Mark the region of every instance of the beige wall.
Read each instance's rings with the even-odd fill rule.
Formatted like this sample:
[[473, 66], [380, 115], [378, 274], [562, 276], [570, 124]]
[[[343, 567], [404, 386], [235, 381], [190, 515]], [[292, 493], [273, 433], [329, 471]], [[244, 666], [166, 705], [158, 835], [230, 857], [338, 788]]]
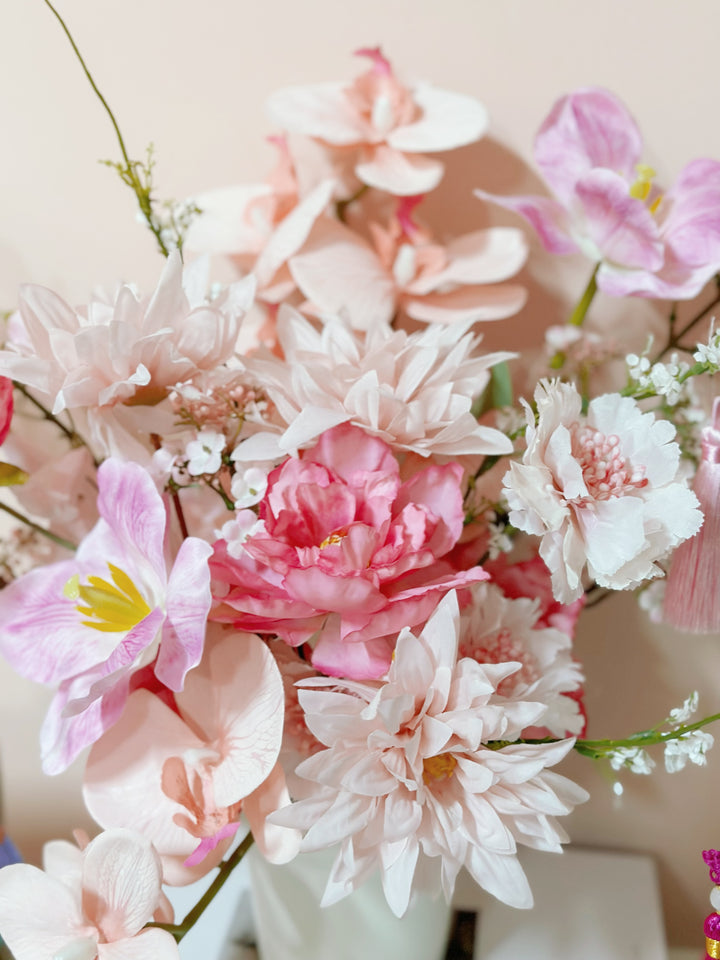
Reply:
[[[266, 94], [287, 83], [352, 77], [357, 68], [350, 51], [380, 42], [401, 73], [479, 96], [491, 110], [492, 134], [505, 148], [487, 142], [460, 153], [435, 208], [459, 200], [449, 217], [465, 228], [488, 221], [478, 201], [466, 199], [473, 184], [511, 190], [533, 179], [512, 150], [528, 161], [535, 128], [557, 95], [583, 84], [603, 84], [622, 94], [645, 130], [647, 160], [668, 184], [686, 160], [703, 154], [720, 158], [717, 46], [720, 12], [716, 0], [606, 0], [601, 4], [568, 0], [303, 0], [203, 0], [57, 0], [104, 92], [117, 112], [131, 152], [139, 156], [150, 139], [157, 146], [157, 184], [162, 195], [181, 197], [204, 188], [261, 177], [269, 160], [262, 106]], [[5, 0], [0, 6], [0, 137], [0, 307], [12, 308], [19, 282], [41, 282], [82, 301], [93, 284], [124, 277], [148, 286], [161, 268], [149, 235], [134, 222], [133, 198], [112, 173], [95, 161], [118, 156], [111, 129], [43, 0]], [[715, 787], [720, 783], [720, 749], [707, 768], [626, 780], [625, 797], [618, 803], [603, 772], [576, 756], [568, 771], [592, 790], [593, 799], [573, 816], [570, 831], [582, 842], [655, 853], [659, 860], [671, 943], [690, 943], [699, 940], [709, 889], [699, 851], [720, 843]], [[586, 615], [577, 644], [591, 683], [588, 701], [593, 736], [616, 735], [654, 724], [696, 687], [708, 711], [720, 709], [720, 652], [716, 638], [692, 639], [649, 627], [630, 596], [609, 601]], [[49, 782], [40, 776], [35, 742], [47, 695], [0, 666], [0, 732], [8, 826], [31, 858], [42, 841], [86, 822], [79, 803], [78, 769]], [[515, 345], [531, 336], [530, 328], [582, 289], [588, 265], [540, 257], [525, 278], [534, 288], [538, 272], [546, 269], [550, 292], [540, 292], [533, 308], [493, 331], [492, 342]]]

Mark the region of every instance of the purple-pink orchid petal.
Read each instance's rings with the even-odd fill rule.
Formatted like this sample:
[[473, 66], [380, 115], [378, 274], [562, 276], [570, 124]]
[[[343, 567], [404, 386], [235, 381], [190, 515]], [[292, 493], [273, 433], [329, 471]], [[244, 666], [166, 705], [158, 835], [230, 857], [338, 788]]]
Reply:
[[581, 177], [592, 169], [601, 168], [615, 171], [625, 178], [634, 179], [636, 165], [640, 162], [642, 154], [642, 140], [636, 123], [624, 104], [609, 91], [599, 88], [582, 88], [557, 101], [536, 135], [534, 150], [535, 160], [546, 181], [562, 204], [568, 206], [572, 200], [574, 186]]

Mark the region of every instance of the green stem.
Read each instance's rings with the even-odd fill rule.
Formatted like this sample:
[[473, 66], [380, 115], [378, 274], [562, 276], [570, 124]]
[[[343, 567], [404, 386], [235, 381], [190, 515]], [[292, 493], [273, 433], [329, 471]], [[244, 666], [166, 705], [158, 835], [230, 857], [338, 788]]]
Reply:
[[[568, 325], [581, 326], [583, 323], [588, 310], [597, 291], [596, 277], [600, 264], [598, 263], [595, 267], [584, 291], [567, 321]], [[550, 369], [557, 370], [561, 369], [564, 365], [566, 358], [564, 351], [557, 351], [549, 361]]]
[[136, 169], [136, 164], [130, 160], [120, 128], [112, 110], [102, 94], [89, 70], [69, 29], [63, 18], [49, 0], [43, 0], [59, 22], [92, 88], [105, 110], [113, 126], [126, 169], [127, 181], [135, 193], [142, 213], [151, 231], [155, 237], [162, 254], [167, 257], [169, 252], [162, 238], [160, 230], [153, 218], [151, 202], [148, 189], [140, 182]]
[[596, 277], [600, 264], [597, 264], [581, 297], [568, 320], [568, 325], [581, 326], [583, 323], [588, 310], [597, 291]]
[[15, 388], [24, 396], [42, 413], [43, 417], [57, 426], [70, 441], [74, 446], [87, 445], [83, 438], [72, 429], [68, 427], [55, 415], [30, 393], [24, 385], [16, 381], [12, 381]]
[[240, 862], [253, 844], [253, 837], [250, 831], [229, 858], [221, 863], [218, 873], [211, 884], [198, 902], [189, 912], [180, 924], [175, 925], [171, 924], [151, 923], [146, 926], [160, 928], [170, 932], [177, 942], [181, 941], [192, 928], [220, 890], [234, 869]]
[[673, 730], [661, 732], [656, 728], [631, 735], [630, 737], [616, 740], [576, 740], [575, 749], [588, 756], [601, 757], [620, 748], [627, 747], [640, 747], [651, 746], [681, 738], [688, 733], [692, 732], [712, 723], [720, 720], [720, 712], [690, 724], [683, 724]]
[[0, 502], [0, 509], [45, 537], [60, 546], [74, 552], [77, 548], [75, 544], [53, 533], [49, 530], [36, 523], [18, 511], [4, 503]]

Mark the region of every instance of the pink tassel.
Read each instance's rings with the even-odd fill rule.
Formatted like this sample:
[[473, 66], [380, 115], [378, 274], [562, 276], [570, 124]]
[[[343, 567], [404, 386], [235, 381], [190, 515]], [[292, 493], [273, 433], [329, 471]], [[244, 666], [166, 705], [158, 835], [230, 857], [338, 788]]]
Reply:
[[694, 490], [704, 516], [703, 526], [695, 536], [681, 544], [674, 553], [668, 577], [664, 603], [664, 619], [678, 629], [693, 633], [710, 633], [720, 631], [720, 396], [714, 400], [711, 424], [702, 430], [702, 458], [695, 477]]

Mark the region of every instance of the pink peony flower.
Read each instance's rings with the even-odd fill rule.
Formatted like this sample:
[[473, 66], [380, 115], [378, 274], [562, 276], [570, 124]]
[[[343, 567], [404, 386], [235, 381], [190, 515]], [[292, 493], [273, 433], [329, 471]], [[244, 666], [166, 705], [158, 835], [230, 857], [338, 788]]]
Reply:
[[212, 549], [204, 541], [191, 537], [184, 540], [169, 571], [164, 552], [167, 521], [164, 503], [148, 474], [137, 464], [108, 460], [97, 471], [99, 521], [81, 543], [74, 558], [37, 568], [0, 591], [0, 616], [3, 622], [0, 651], [18, 673], [33, 680], [58, 687], [42, 729], [41, 742], [44, 772], [57, 773], [67, 767], [83, 748], [94, 742], [121, 715], [133, 673], [152, 663], [157, 680], [174, 691], [182, 689], [185, 673], [199, 662], [203, 646], [206, 620], [211, 601], [208, 559]]
[[584, 567], [597, 583], [611, 589], [628, 589], [663, 573], [655, 563], [699, 529], [702, 518], [695, 495], [679, 480], [679, 446], [672, 441], [676, 430], [668, 420], [656, 420], [652, 413], [643, 413], [634, 400], [611, 393], [591, 400], [586, 417], [581, 414], [582, 400], [574, 386], [556, 381], [541, 381], [535, 391], [539, 422], [527, 406], [526, 450], [521, 463], [512, 462], [503, 482], [510, 509], [510, 522], [519, 529], [542, 538], [539, 553], [551, 571], [554, 597], [562, 603], [571, 603], [583, 596], [582, 574]]
[[297, 853], [298, 836], [292, 831], [265, 823], [267, 813], [289, 802], [282, 769], [277, 763], [283, 731], [283, 685], [277, 665], [265, 644], [255, 635], [229, 632], [215, 625], [200, 666], [188, 673], [184, 689], [175, 696], [178, 713], [143, 688], [132, 693], [120, 720], [92, 747], [86, 768], [83, 792], [88, 811], [104, 828], [133, 825], [152, 841], [162, 860], [165, 883], [179, 886], [193, 881], [218, 865], [238, 828], [240, 814], [245, 813], [260, 851], [273, 862], [286, 862]]
[[351, 84], [328, 83], [287, 88], [272, 95], [267, 106], [271, 120], [284, 130], [319, 139], [331, 148], [350, 148], [358, 152], [353, 170], [360, 182], [396, 195], [413, 195], [430, 191], [440, 182], [444, 171], [443, 162], [423, 156], [427, 152], [446, 151], [474, 142], [484, 134], [487, 124], [486, 109], [472, 97], [437, 89], [423, 82], [407, 88], [395, 77], [391, 65], [378, 49], [364, 49], [356, 52], [372, 61], [372, 67]]
[[276, 408], [277, 416], [288, 428], [280, 438], [261, 431], [240, 446], [233, 456], [243, 460], [264, 459], [272, 447], [276, 456], [309, 444], [324, 431], [342, 422], [352, 422], [397, 449], [411, 451], [424, 457], [504, 454], [512, 452], [512, 442], [500, 431], [479, 423], [471, 411], [473, 400], [489, 382], [491, 366], [515, 356], [511, 353], [475, 354], [480, 338], [469, 333], [470, 320], [447, 326], [433, 325], [415, 334], [383, 327], [372, 328], [364, 335], [352, 331], [342, 319], [329, 320], [319, 332], [298, 313], [287, 308], [278, 317], [278, 338], [284, 361], [266, 351], [244, 361], [249, 373], [257, 378]]
[[548, 251], [563, 254], [580, 251], [599, 264], [597, 287], [612, 296], [635, 296], [683, 299], [694, 297], [720, 267], [720, 162], [708, 159], [693, 160], [681, 172], [674, 187], [665, 194], [653, 183], [654, 170], [641, 163], [642, 139], [634, 120], [622, 103], [611, 92], [598, 88], [584, 88], [560, 99], [542, 125], [535, 140], [535, 160], [556, 198], [534, 196], [500, 197], [478, 192], [480, 196], [520, 213], [534, 228]]
[[579, 664], [572, 660], [570, 636], [558, 630], [539, 623], [539, 603], [526, 599], [509, 599], [495, 583], [478, 583], [471, 588], [472, 601], [462, 610], [458, 656], [471, 658], [482, 664], [515, 662], [521, 665], [517, 671], [504, 679], [496, 689], [497, 700], [530, 700], [544, 703], [547, 708], [541, 724], [552, 736], [561, 737], [580, 734], [584, 725], [584, 718], [575, 699], [565, 695], [580, 692], [583, 678]]
[[225, 586], [215, 591], [220, 602], [212, 618], [228, 621], [241, 628], [276, 634], [292, 645], [313, 641], [313, 665], [327, 674], [376, 678], [388, 669], [396, 635], [404, 625], [422, 623], [442, 595], [452, 587], [487, 578], [481, 568], [455, 573], [439, 559], [453, 547], [463, 527], [462, 470], [457, 464], [427, 467], [402, 484], [398, 464], [388, 445], [347, 423], [324, 432], [316, 446], [285, 462], [270, 475], [267, 492], [260, 506], [262, 529], [248, 536], [237, 559], [230, 556], [222, 540], [216, 543], [212, 569], [214, 579]]
[[0, 930], [16, 960], [44, 960], [49, 957], [77, 960], [149, 960], [179, 960], [178, 947], [172, 935], [163, 929], [143, 929], [148, 921], [172, 922], [161, 887], [162, 873], [159, 858], [149, 841], [134, 831], [119, 829], [100, 834], [83, 850], [63, 841], [55, 841], [46, 845], [44, 850], [45, 872], [28, 864], [11, 865], [0, 870]]
[[479, 321], [500, 319], [518, 312], [525, 303], [526, 295], [523, 287], [501, 283], [521, 269], [527, 254], [526, 242], [518, 231], [508, 228], [481, 230], [456, 238], [445, 246], [432, 242], [428, 233], [413, 222], [409, 214], [419, 198], [406, 198], [399, 205], [387, 228], [370, 222], [371, 243], [342, 223], [326, 218], [318, 222], [302, 249], [289, 260], [289, 268], [300, 290], [309, 301], [312, 310], [322, 315], [340, 314], [348, 318], [353, 328], [364, 330], [392, 321], [397, 312], [423, 322], [451, 323], [466, 320]]
[[[496, 695], [497, 687], [519, 669], [517, 663], [482, 665], [471, 659], [456, 660], [460, 615], [454, 593], [444, 597], [418, 637], [406, 628], [400, 635], [386, 682], [374, 683], [344, 682], [321, 678], [301, 682], [300, 700], [312, 733], [328, 747], [303, 762], [295, 772], [307, 781], [307, 796], [271, 817], [276, 822], [306, 830], [301, 849], [311, 851], [340, 844], [322, 902], [329, 906], [351, 892], [373, 871], [380, 867], [386, 899], [396, 916], [407, 910], [416, 871], [436, 879], [449, 901], [459, 869], [465, 866], [479, 885], [516, 908], [532, 906], [532, 895], [516, 855], [517, 842], [542, 850], [559, 851], [567, 837], [554, 819], [588, 798], [586, 792], [565, 778], [545, 771], [560, 761], [572, 747], [573, 740], [544, 744], [513, 744], [492, 750], [486, 743], [514, 739], [546, 712], [543, 704], [522, 700], [506, 701]], [[428, 870], [427, 858], [439, 858], [438, 870]]]

